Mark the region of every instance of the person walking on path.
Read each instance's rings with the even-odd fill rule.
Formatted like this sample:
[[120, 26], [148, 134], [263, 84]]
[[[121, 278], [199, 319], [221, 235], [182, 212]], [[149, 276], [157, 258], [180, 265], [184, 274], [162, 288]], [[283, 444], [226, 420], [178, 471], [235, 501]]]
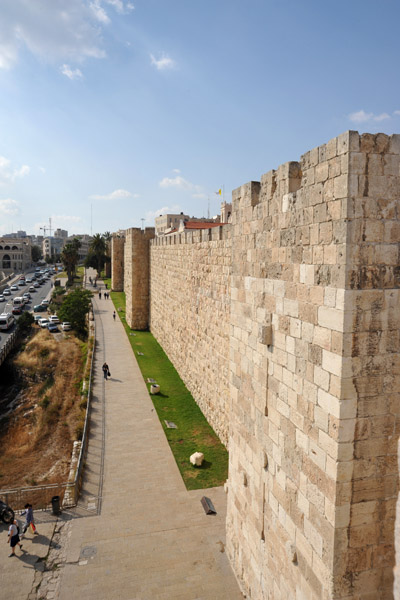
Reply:
[[105, 361], [102, 367], [103, 372], [104, 376], [104, 379], [107, 380], [107, 378], [111, 376], [108, 365]]
[[23, 528], [23, 535], [25, 534], [29, 527], [30, 526], [32, 531], [35, 535], [39, 535], [38, 534], [34, 521], [33, 508], [31, 504], [27, 503], [25, 506], [25, 511], [21, 514], [26, 516], [25, 517], [25, 522]]
[[12, 557], [17, 555], [15, 553], [15, 548], [18, 544], [22, 550], [22, 544], [20, 543], [19, 532], [19, 528], [16, 520], [14, 519], [13, 523], [9, 526], [9, 529], [7, 543], [10, 543], [9, 544], [11, 548], [11, 552], [8, 557]]
[[113, 314], [113, 318], [115, 322], [116, 317], [116, 313], [114, 309]]
[[100, 290], [98, 295], [100, 300], [101, 298], [101, 291]]

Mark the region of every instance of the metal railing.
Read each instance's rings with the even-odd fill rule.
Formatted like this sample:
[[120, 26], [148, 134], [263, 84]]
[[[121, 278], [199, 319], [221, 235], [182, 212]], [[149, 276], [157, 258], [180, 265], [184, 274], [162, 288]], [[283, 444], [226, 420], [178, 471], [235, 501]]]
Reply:
[[95, 322], [94, 320], [88, 324], [92, 323], [92, 339], [89, 330], [89, 338], [93, 340], [88, 388], [87, 393], [87, 406], [79, 456], [73, 481], [10, 489], [0, 490], [0, 499], [11, 507], [16, 511], [22, 510], [28, 502], [34, 505], [35, 509], [40, 510], [45, 510], [51, 506], [51, 501], [53, 496], [59, 496], [61, 505], [65, 508], [75, 506], [78, 500], [82, 484], [84, 468], [88, 445], [92, 399], [92, 382], [95, 347]]
[[4, 345], [0, 350], [0, 365], [3, 363], [6, 358], [13, 347], [15, 346], [17, 338], [17, 333], [15, 330], [7, 339]]

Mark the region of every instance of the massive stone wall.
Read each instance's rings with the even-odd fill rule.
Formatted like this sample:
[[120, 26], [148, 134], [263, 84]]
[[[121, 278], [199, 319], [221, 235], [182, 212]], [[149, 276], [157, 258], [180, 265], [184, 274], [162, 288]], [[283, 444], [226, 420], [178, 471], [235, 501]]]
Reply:
[[224, 443], [228, 442], [229, 414], [229, 376], [230, 289], [231, 259], [230, 225], [211, 229], [154, 239], [151, 246], [150, 328], [166, 352], [206, 417]]
[[396, 451], [399, 434], [400, 390], [400, 136], [373, 135], [348, 132], [301, 156], [300, 162], [287, 163], [233, 192], [232, 224], [203, 232], [178, 234], [149, 241], [153, 234], [128, 229], [125, 250], [125, 284], [128, 324], [148, 323], [217, 433], [229, 447], [230, 460], [228, 488], [227, 552], [246, 596], [258, 600], [380, 600], [392, 598], [395, 504], [400, 483]]
[[154, 238], [155, 234], [154, 228], [147, 228], [143, 230], [136, 228], [131, 228], [126, 230], [125, 244], [124, 249], [124, 290], [126, 294], [126, 321], [131, 328], [139, 330], [146, 330], [149, 325], [149, 284], [150, 262], [149, 248], [150, 240]]
[[[395, 452], [398, 435], [399, 389], [399, 279], [398, 275], [399, 229], [399, 136], [361, 136], [350, 131], [303, 156], [300, 163], [290, 163], [233, 192], [232, 239], [231, 378], [230, 463], [227, 528], [227, 550], [244, 589], [251, 598], [291, 599], [352, 598], [390, 598], [392, 581], [394, 505], [398, 481]], [[269, 324], [274, 332], [269, 340]]]
[[124, 290], [124, 253], [125, 237], [121, 237], [113, 234], [111, 241], [111, 290], [120, 292]]

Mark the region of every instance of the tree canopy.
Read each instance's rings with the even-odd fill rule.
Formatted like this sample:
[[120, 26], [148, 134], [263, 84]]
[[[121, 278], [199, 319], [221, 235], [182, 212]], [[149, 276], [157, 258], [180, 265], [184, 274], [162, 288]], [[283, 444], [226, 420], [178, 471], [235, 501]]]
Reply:
[[31, 251], [32, 261], [35, 262], [39, 261], [42, 255], [42, 252], [40, 247], [36, 245], [33, 245]]
[[68, 280], [67, 284], [72, 285], [74, 277], [76, 266], [79, 259], [78, 250], [81, 246], [81, 242], [76, 238], [71, 242], [66, 244], [63, 249], [61, 253], [61, 259], [64, 265], [67, 272]]
[[78, 334], [84, 335], [86, 332], [86, 317], [89, 311], [91, 304], [92, 292], [85, 289], [77, 288], [66, 295], [61, 306], [58, 310], [58, 316], [61, 321], [69, 321]]
[[107, 236], [109, 235], [109, 231], [104, 234], [95, 234], [93, 238], [89, 247], [89, 252], [87, 257], [85, 260], [85, 267], [91, 267], [96, 268], [99, 277], [100, 275], [104, 264], [107, 259]]

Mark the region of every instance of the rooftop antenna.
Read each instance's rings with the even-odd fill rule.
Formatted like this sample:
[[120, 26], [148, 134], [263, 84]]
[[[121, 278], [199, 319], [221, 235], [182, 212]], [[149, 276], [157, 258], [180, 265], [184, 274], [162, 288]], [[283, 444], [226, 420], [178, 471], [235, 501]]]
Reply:
[[210, 198], [208, 194], [208, 205], [207, 218], [210, 219]]
[[142, 224], [142, 230], [144, 230], [144, 223], [145, 219], [143, 218], [141, 218]]
[[51, 237], [52, 230], [51, 219], [50, 217], [49, 219], [49, 236]]
[[92, 235], [92, 202], [91, 204], [91, 237]]

